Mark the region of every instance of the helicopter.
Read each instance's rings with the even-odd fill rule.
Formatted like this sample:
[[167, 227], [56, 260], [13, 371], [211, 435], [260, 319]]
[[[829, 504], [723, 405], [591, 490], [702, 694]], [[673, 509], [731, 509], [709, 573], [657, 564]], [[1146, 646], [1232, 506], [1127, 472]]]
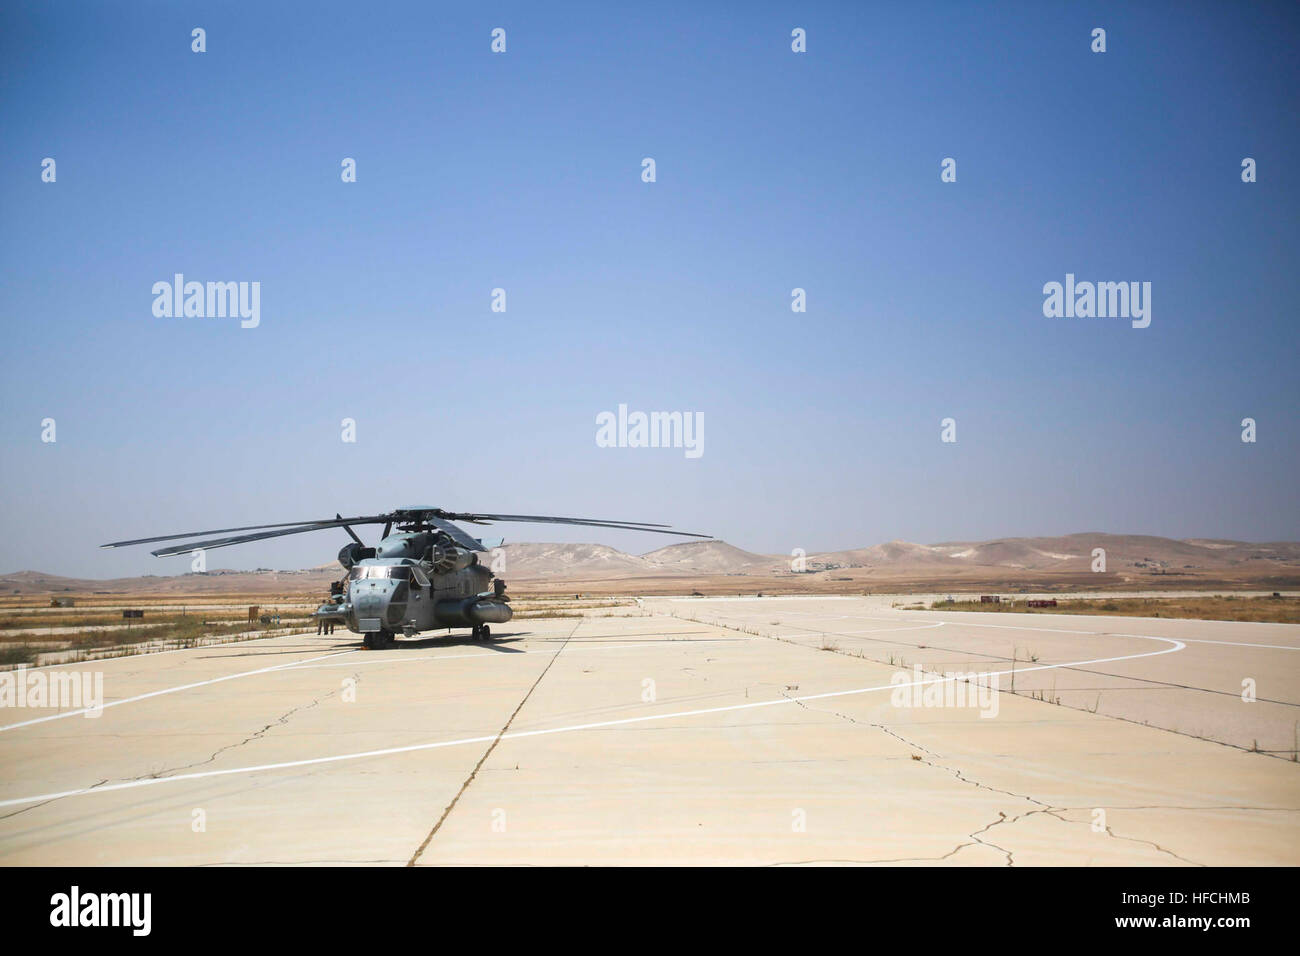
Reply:
[[[100, 547], [114, 548], [215, 535], [227, 536], [166, 546], [150, 552], [161, 558], [301, 533], [342, 528], [352, 540], [339, 551], [338, 560], [347, 576], [332, 585], [330, 600], [313, 614], [316, 619], [343, 624], [352, 632], [363, 635], [364, 646], [375, 651], [392, 646], [398, 631], [408, 638], [433, 629], [469, 627], [474, 640], [491, 640], [490, 625], [508, 622], [513, 617], [504, 581], [481, 563], [478, 556], [490, 549], [454, 522], [482, 525], [498, 522], [548, 523], [642, 531], [707, 539], [712, 536], [670, 529], [669, 525], [585, 518], [450, 512], [433, 506], [399, 508], [383, 514], [344, 518], [338, 512], [333, 519], [248, 526], [192, 532], [113, 542]], [[354, 530], [355, 526], [383, 524], [383, 532], [374, 547], [367, 547]]]

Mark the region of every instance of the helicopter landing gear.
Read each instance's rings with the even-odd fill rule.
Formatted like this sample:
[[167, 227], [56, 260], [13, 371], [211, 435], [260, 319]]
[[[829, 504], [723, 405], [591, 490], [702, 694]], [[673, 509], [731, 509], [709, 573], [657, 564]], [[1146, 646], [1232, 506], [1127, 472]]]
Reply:
[[489, 625], [477, 625], [473, 627], [472, 635], [472, 639], [485, 641], [490, 640], [491, 634]]
[[386, 649], [392, 646], [394, 636], [392, 632], [384, 630], [376, 632], [369, 632], [364, 635], [363, 641], [366, 648], [372, 650], [379, 650]]

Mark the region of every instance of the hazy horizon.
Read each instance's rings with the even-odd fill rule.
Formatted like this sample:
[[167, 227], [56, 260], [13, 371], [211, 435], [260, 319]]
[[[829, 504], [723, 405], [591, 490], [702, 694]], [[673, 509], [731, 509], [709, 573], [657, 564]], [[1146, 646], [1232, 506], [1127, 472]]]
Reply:
[[[1024, 540], [1047, 540], [1068, 537], [1155, 537], [1165, 540], [1185, 542], [1208, 541], [1258, 545], [1300, 543], [1281, 539], [1253, 541], [1192, 536], [1183, 538], [1169, 538], [1162, 536], [1134, 535], [1104, 531], [1087, 531], [1054, 535], [1002, 536], [987, 539], [917, 542], [898, 539], [821, 549], [805, 549], [808, 557], [864, 549], [887, 544], [915, 544], [930, 548]], [[106, 575], [71, 575], [47, 568], [30, 567], [0, 571], [0, 575], [29, 572], [89, 580], [111, 580], [119, 578], [151, 576], [170, 577], [190, 573], [191, 554], [154, 559], [158, 567], [135, 574]], [[211, 550], [206, 556], [207, 572], [251, 572], [255, 571], [296, 572], [338, 565], [331, 550], [330, 559], [299, 566], [274, 566], [256, 563], [246, 564], [233, 560], [229, 552], [256, 545]], [[725, 544], [761, 557], [782, 558], [790, 556], [785, 552], [773, 552], [750, 549], [722, 539], [676, 539], [650, 549], [615, 549], [625, 554], [640, 557], [680, 544], [709, 543]], [[557, 541], [535, 538], [515, 540], [506, 538], [505, 545], [591, 545], [615, 547], [592, 539]], [[316, 533], [321, 537], [333, 535], [343, 536], [344, 544], [349, 540], [341, 530]], [[370, 544], [378, 535], [362, 536]], [[484, 533], [484, 538], [493, 539], [501, 537]], [[471, 533], [484, 529], [467, 526]], [[146, 552], [151, 546], [139, 546]]]

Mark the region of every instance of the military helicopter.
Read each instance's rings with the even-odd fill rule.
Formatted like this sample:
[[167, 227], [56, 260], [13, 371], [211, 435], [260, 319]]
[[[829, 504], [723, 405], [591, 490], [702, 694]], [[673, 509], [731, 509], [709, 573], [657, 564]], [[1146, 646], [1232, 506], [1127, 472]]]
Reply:
[[[345, 624], [350, 631], [362, 634], [367, 649], [389, 648], [399, 631], [407, 637], [438, 628], [469, 627], [475, 640], [490, 640], [490, 624], [508, 622], [513, 615], [504, 581], [481, 563], [477, 555], [490, 549], [453, 522], [484, 524], [499, 522], [549, 523], [643, 531], [699, 538], [711, 536], [669, 529], [668, 525], [584, 518], [449, 512], [435, 507], [407, 507], [376, 515], [286, 523], [209, 530], [114, 542], [100, 546], [111, 548], [192, 538], [213, 534], [229, 536], [172, 545], [152, 551], [153, 556], [171, 556], [308, 532], [341, 528], [353, 539], [338, 552], [338, 561], [348, 573], [345, 579], [332, 585], [331, 600], [315, 612], [316, 618]], [[368, 548], [353, 529], [356, 525], [384, 525], [378, 544]]]

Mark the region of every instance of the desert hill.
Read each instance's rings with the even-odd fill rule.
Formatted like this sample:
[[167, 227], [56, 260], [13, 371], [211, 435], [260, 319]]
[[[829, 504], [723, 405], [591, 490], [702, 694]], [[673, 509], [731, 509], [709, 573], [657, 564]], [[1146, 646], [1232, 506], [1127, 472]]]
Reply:
[[[1016, 581], [1055, 580], [1077, 584], [1103, 582], [1092, 570], [1094, 549], [1105, 549], [1108, 581], [1189, 587], [1254, 582], [1260, 586], [1291, 587], [1300, 582], [1300, 542], [1256, 543], [1208, 539], [1177, 539], [1098, 532], [1046, 537], [947, 542], [931, 545], [894, 541], [862, 548], [807, 554], [802, 574], [792, 574], [790, 555], [757, 554], [718, 540], [681, 542], [637, 556], [600, 544], [516, 543], [504, 545], [501, 553], [483, 556], [508, 582], [595, 585], [605, 582], [655, 582], [655, 587], [685, 590], [692, 580], [742, 576], [765, 582], [788, 580], [814, 587], [820, 582], [838, 581], [871, 586], [888, 582], [918, 586], [989, 582], [1009, 586]], [[249, 593], [321, 590], [343, 573], [335, 564], [294, 571], [216, 570], [207, 573], [110, 579], [75, 579], [32, 570], [0, 575], [0, 596], [68, 592], [110, 594]]]
[[675, 544], [645, 554], [641, 557], [647, 564], [661, 572], [689, 574], [737, 574], [755, 570], [769, 570], [775, 561], [780, 563], [783, 559], [748, 552], [723, 541], [711, 540]]

